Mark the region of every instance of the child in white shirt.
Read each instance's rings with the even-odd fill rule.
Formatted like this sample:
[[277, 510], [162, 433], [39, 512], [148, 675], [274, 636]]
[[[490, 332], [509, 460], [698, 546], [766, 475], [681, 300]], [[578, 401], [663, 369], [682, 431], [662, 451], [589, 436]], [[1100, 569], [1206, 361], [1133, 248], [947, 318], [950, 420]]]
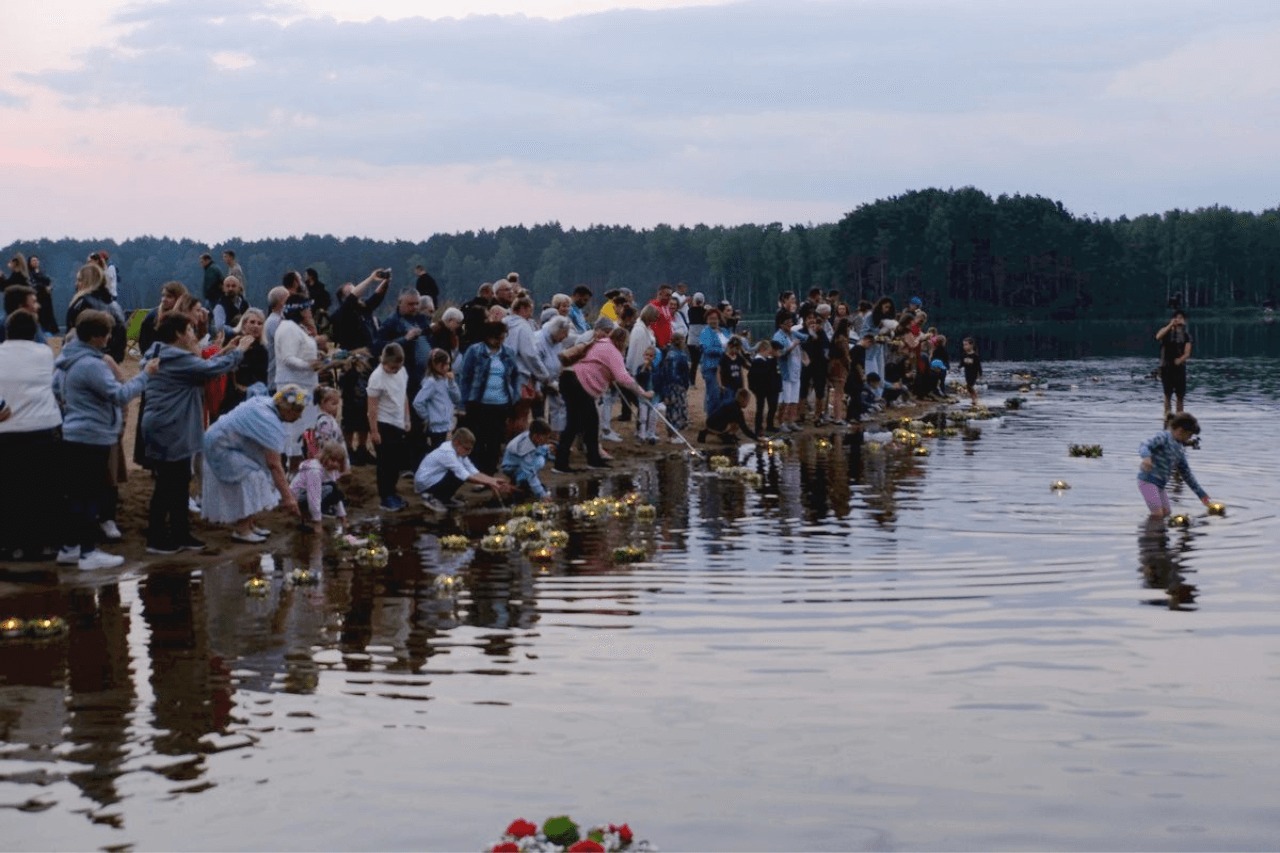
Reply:
[[392, 342], [383, 349], [380, 366], [372, 372], [367, 384], [369, 436], [377, 451], [376, 479], [382, 508], [389, 511], [397, 511], [408, 505], [396, 492], [404, 454], [405, 437], [409, 426], [407, 391], [407, 373], [404, 369], [405, 356], [402, 347]]

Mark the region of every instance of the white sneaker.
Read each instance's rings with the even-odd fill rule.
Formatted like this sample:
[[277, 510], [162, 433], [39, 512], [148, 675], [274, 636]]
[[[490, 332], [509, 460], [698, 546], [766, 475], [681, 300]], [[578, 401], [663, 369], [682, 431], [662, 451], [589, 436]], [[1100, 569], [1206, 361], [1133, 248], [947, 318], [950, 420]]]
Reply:
[[117, 567], [123, 564], [126, 559], [122, 556], [110, 554], [98, 549], [80, 557], [78, 563], [79, 570], [91, 570]]
[[193, 497], [189, 497], [189, 512], [199, 514], [201, 511], [201, 505], [199, 501]]
[[613, 430], [601, 432], [600, 438], [603, 440], [617, 443], [623, 441], [623, 438]]
[[78, 565], [80, 558], [80, 548], [77, 544], [72, 546], [65, 546], [61, 548], [56, 558], [57, 565]]
[[432, 495], [428, 494], [423, 496], [423, 501], [426, 508], [434, 513], [443, 514], [448, 512], [448, 508], [438, 499]]
[[106, 539], [113, 542], [121, 540], [122, 534], [114, 520], [106, 520], [101, 523], [101, 528]]

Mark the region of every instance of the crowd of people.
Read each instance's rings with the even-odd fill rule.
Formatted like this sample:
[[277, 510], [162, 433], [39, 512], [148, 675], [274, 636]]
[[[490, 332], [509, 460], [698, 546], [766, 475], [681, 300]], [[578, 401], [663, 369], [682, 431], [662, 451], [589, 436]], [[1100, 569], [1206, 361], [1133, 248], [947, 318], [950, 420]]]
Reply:
[[[400, 482], [409, 475], [427, 510], [447, 512], [465, 482], [505, 497], [517, 491], [548, 500], [543, 475], [576, 474], [575, 453], [588, 469], [605, 470], [628, 422], [640, 445], [690, 442], [683, 432], [694, 427], [699, 441], [728, 442], [815, 425], [841, 428], [901, 401], [942, 398], [950, 362], [946, 337], [931, 326], [919, 298], [900, 313], [890, 298], [850, 305], [837, 292], [781, 293], [772, 333], [754, 339], [727, 302], [712, 304], [683, 285], [661, 285], [647, 302], [623, 287], [596, 295], [583, 285], [538, 307], [515, 273], [481, 287], [461, 306], [437, 306], [439, 287], [420, 266], [413, 283], [397, 292], [388, 317], [377, 313], [391, 291], [392, 271], [380, 268], [330, 294], [314, 269], [286, 272], [261, 309], [248, 303], [243, 269], [228, 250], [225, 274], [206, 253], [201, 295], [176, 282], [165, 283], [135, 333], [141, 369], [126, 380], [126, 318], [117, 299], [116, 277], [106, 252], [96, 252], [78, 272], [60, 353], [50, 346], [59, 331], [36, 259], [15, 257], [4, 295], [6, 339], [0, 351], [0, 447], [22, 489], [6, 489], [0, 514], [0, 557], [46, 559], [91, 569], [118, 565], [124, 559], [99, 547], [124, 536], [117, 523], [128, 402], [138, 397], [133, 459], [154, 478], [145, 533], [149, 553], [169, 554], [206, 547], [192, 532], [191, 514], [230, 528], [232, 540], [256, 544], [270, 534], [257, 520], [262, 512], [281, 505], [312, 531], [346, 516], [340, 480], [352, 465], [374, 465], [380, 508], [391, 513], [407, 507]], [[974, 402], [982, 364], [968, 339], [961, 360]], [[704, 420], [691, 425], [689, 397], [701, 378]]]

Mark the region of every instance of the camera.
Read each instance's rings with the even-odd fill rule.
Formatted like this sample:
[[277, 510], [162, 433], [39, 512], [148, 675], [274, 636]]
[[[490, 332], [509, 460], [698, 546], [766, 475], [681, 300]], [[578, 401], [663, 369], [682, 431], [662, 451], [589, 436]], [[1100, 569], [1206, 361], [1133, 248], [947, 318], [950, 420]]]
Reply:
[[1185, 443], [1185, 446], [1196, 450], [1200, 449], [1201, 439], [1199, 435], [1195, 435]]
[[1181, 308], [1182, 304], [1182, 296], [1180, 292], [1175, 294], [1168, 299], [1167, 307], [1172, 310], [1177, 310]]
[[389, 269], [382, 269], [378, 271], [377, 275], [378, 279], [387, 280], [391, 279], [392, 275], [392, 271]]

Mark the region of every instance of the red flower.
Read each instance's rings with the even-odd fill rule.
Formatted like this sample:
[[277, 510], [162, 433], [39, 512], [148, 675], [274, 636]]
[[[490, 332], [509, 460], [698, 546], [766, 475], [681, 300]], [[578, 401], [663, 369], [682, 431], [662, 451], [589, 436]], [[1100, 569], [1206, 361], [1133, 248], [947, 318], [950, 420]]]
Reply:
[[620, 827], [609, 823], [609, 831], [618, 834], [620, 841], [624, 844], [629, 844], [633, 839], [632, 832], [627, 824], [623, 823]]
[[567, 849], [567, 853], [604, 853], [605, 849], [602, 845], [590, 839], [582, 839], [571, 846]]
[[495, 845], [492, 849], [492, 853], [520, 853], [520, 848], [515, 842], [506, 842], [501, 844]]
[[517, 838], [536, 835], [538, 829], [536, 825], [521, 818], [512, 822], [505, 832]]

